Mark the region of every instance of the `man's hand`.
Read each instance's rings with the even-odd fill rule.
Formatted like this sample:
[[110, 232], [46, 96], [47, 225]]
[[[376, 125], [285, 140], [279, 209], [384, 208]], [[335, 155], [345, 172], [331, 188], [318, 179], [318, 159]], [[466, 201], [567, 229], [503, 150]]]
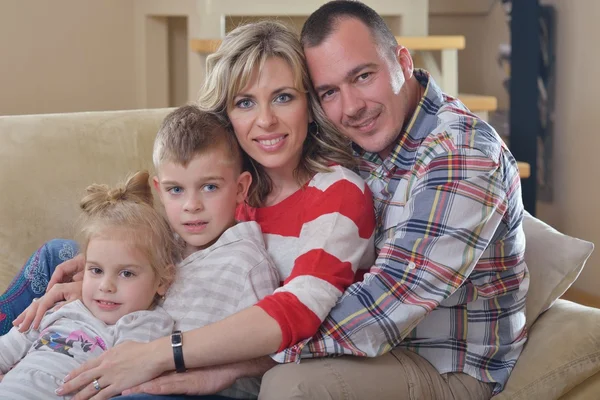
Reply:
[[277, 364], [269, 357], [265, 356], [260, 358], [248, 361], [218, 366], [194, 369], [191, 369], [184, 373], [170, 373], [159, 377], [145, 383], [124, 391], [123, 395], [135, 393], [143, 393], [159, 395], [175, 394], [196, 395], [207, 395], [217, 393], [231, 386], [237, 379], [247, 377], [260, 377], [268, 370]]
[[207, 395], [217, 393], [231, 386], [236, 380], [236, 376], [233, 370], [227, 365], [212, 367], [195, 369], [191, 369], [184, 373], [171, 373], [161, 376], [150, 381], [124, 391], [123, 395], [135, 393], [143, 393], [159, 395], [175, 394], [190, 395]]
[[54, 272], [47, 286], [46, 291], [50, 291], [57, 283], [67, 283], [82, 280], [83, 276], [83, 272], [85, 265], [85, 260], [83, 254], [79, 254], [73, 258], [62, 263], [56, 267]]
[[81, 298], [82, 286], [82, 281], [76, 282], [55, 284], [45, 295], [35, 301], [13, 321], [13, 326], [18, 326], [20, 332], [25, 332], [31, 327], [34, 329], [38, 329], [42, 319], [46, 312], [58, 302], [65, 301], [63, 305], [75, 300]]

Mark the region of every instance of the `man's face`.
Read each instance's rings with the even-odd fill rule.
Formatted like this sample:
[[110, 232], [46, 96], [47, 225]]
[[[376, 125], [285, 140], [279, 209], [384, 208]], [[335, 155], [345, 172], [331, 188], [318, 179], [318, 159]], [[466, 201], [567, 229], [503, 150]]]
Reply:
[[349, 18], [339, 22], [333, 33], [318, 46], [304, 48], [311, 77], [323, 108], [327, 116], [343, 134], [367, 151], [378, 153], [383, 157], [387, 156], [394, 146], [403, 126], [407, 113], [407, 90], [404, 81], [412, 75], [412, 61], [408, 72], [404, 73], [400, 63], [405, 57], [411, 58], [405, 50], [398, 46], [398, 52], [393, 60], [387, 58], [379, 51], [374, 38], [367, 27], [358, 20]]

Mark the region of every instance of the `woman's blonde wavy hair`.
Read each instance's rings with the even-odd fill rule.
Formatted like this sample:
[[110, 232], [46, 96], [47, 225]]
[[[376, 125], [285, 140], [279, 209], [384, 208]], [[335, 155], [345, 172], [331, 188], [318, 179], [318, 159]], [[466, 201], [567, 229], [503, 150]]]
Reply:
[[174, 265], [178, 260], [181, 249], [174, 236], [166, 220], [153, 208], [153, 198], [149, 181], [149, 174], [145, 171], [140, 171], [130, 176], [125, 183], [120, 184], [113, 188], [103, 184], [94, 184], [86, 188], [86, 194], [80, 202], [81, 213], [79, 221], [81, 252], [85, 254], [90, 240], [99, 237], [111, 237], [116, 234], [121, 239], [130, 241], [138, 250], [147, 257], [152, 268], [161, 282], [168, 285], [172, 282], [175, 272]]
[[[217, 113], [228, 128], [232, 129], [227, 112], [233, 105], [234, 99], [249, 82], [256, 69], [260, 70], [268, 58], [278, 57], [286, 61], [292, 70], [296, 88], [307, 93], [310, 115], [316, 124], [316, 128], [307, 126], [308, 133], [304, 145], [301, 161], [294, 174], [301, 185], [304, 179], [311, 177], [318, 172], [329, 172], [332, 163], [352, 168], [356, 165], [351, 153], [350, 142], [340, 134], [326, 117], [320, 105], [309, 76], [301, 44], [297, 35], [288, 26], [276, 21], [261, 21], [240, 26], [230, 32], [223, 40], [217, 51], [207, 57], [207, 76], [199, 98], [198, 105], [202, 110]], [[256, 208], [263, 205], [265, 199], [272, 189], [272, 183], [262, 166], [246, 155], [248, 166], [253, 178], [248, 197], [248, 203]]]

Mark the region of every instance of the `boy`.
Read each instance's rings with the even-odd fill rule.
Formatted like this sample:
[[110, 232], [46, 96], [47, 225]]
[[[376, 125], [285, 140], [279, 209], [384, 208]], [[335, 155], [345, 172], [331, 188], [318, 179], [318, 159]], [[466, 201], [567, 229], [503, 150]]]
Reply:
[[[176, 322], [176, 330], [186, 331], [215, 322], [254, 304], [274, 291], [279, 285], [278, 273], [266, 250], [261, 230], [256, 222], [236, 223], [235, 216], [236, 207], [245, 200], [252, 179], [250, 173], [243, 170], [243, 160], [241, 150], [234, 135], [226, 130], [216, 116], [200, 111], [196, 106], [186, 105], [175, 110], [165, 118], [154, 142], [153, 160], [157, 174], [152, 181], [164, 206], [170, 226], [184, 243], [184, 254], [178, 266], [176, 279], [166, 295], [163, 306]], [[258, 395], [259, 381], [251, 379], [240, 379], [230, 388], [219, 394], [239, 398], [254, 398]]]

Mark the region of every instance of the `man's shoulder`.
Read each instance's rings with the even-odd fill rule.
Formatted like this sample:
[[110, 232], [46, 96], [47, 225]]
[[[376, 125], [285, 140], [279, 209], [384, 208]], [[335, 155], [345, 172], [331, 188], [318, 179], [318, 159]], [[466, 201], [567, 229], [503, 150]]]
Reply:
[[498, 161], [502, 152], [507, 151], [506, 147], [494, 128], [480, 117], [471, 112], [457, 99], [448, 96], [436, 113], [437, 123], [421, 143], [422, 153], [435, 154], [459, 153], [463, 154], [467, 153], [480, 154], [494, 161]]

